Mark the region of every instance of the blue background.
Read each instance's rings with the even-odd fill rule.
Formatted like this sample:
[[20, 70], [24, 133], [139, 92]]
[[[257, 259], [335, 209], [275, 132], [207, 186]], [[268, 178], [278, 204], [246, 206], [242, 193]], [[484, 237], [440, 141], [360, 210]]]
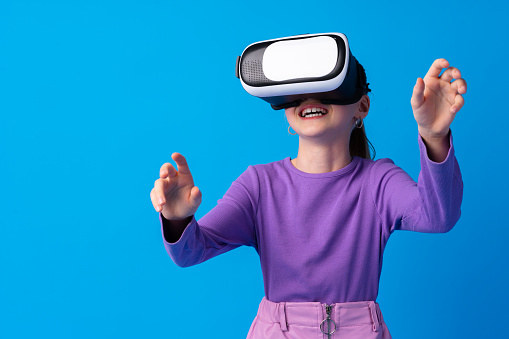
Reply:
[[263, 283], [257, 253], [251, 248], [241, 248], [189, 269], [178, 268], [165, 253], [158, 218], [148, 196], [162, 164], [171, 160], [171, 152], [184, 153], [204, 198], [196, 217], [206, 214], [249, 164], [266, 163], [297, 155], [298, 137], [289, 135], [283, 112], [273, 112], [266, 103], [247, 94], [234, 75], [235, 58], [252, 42], [302, 33], [343, 32], [348, 36], [353, 53], [365, 67], [373, 90], [371, 111], [364, 124], [377, 153], [377, 158], [390, 157], [416, 180], [419, 170], [417, 130], [409, 102], [416, 77], [424, 76], [434, 59], [444, 57], [461, 70], [468, 83], [466, 103], [451, 126], [465, 186], [461, 220], [448, 234], [393, 233], [386, 250], [378, 300], [394, 338], [501, 338], [506, 331], [509, 276], [508, 272], [507, 143], [508, 110], [506, 105], [508, 6], [504, 1], [391, 1], [255, 1], [17, 1], [0, 1], [0, 337], [5, 338], [180, 338], [184, 337], [245, 338], [263, 294]]

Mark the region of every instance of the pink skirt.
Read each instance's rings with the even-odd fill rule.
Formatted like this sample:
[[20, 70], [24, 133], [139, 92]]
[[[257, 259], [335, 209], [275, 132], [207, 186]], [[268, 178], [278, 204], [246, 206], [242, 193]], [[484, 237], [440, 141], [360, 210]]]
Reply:
[[283, 302], [277, 303], [269, 301], [264, 297], [259, 306], [258, 312], [250, 328], [247, 339], [264, 339], [269, 338], [274, 339], [285, 338], [298, 339], [321, 338], [330, 339], [334, 338], [341, 339], [388, 339], [392, 338], [384, 321], [378, 304], [373, 301], [366, 301], [339, 303], [328, 305], [317, 302]]

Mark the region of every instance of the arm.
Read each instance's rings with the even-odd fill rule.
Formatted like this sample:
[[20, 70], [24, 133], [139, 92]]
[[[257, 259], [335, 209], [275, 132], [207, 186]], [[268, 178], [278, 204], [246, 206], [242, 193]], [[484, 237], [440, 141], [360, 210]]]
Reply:
[[447, 139], [450, 143], [450, 147], [443, 162], [439, 163], [432, 161], [428, 156], [429, 152], [421, 137], [418, 138], [420, 154], [421, 169], [417, 183], [404, 171], [388, 159], [382, 159], [375, 162], [371, 170], [370, 185], [373, 197], [385, 233], [390, 234], [396, 230], [405, 230], [429, 233], [444, 233], [450, 231], [459, 219], [463, 192], [463, 183], [458, 163], [455, 157], [451, 134]]
[[[459, 219], [463, 188], [459, 167], [455, 157], [450, 126], [457, 112], [462, 108], [464, 101], [462, 94], [466, 94], [466, 83], [458, 69], [450, 66], [446, 59], [436, 59], [423, 80], [418, 77], [411, 100], [414, 116], [418, 125], [421, 160], [421, 170], [417, 184], [403, 171], [391, 162], [380, 162], [375, 165], [372, 173], [373, 197], [385, 230], [390, 233], [397, 229], [425, 232], [448, 232]], [[441, 70], [447, 67], [441, 76]]]
[[373, 166], [371, 174], [371, 183], [373, 198], [385, 232], [389, 234], [396, 230], [406, 230], [429, 233], [442, 233], [450, 231], [459, 219], [463, 192], [463, 184], [459, 166], [455, 157], [451, 134], [447, 137], [451, 144], [444, 161], [440, 163], [434, 162], [429, 158], [427, 149], [421, 137], [418, 138], [420, 154], [421, 169], [417, 183], [405, 172], [388, 159], [379, 160]]
[[[432, 229], [443, 231], [449, 231], [459, 219], [463, 188], [460, 170], [454, 154], [450, 132], [450, 125], [464, 104], [463, 96], [467, 90], [466, 81], [462, 78], [459, 69], [450, 66], [448, 61], [444, 59], [436, 59], [423, 79], [418, 78], [414, 88], [411, 103], [414, 115], [416, 120], [421, 142], [421, 171], [419, 176], [418, 185], [423, 205], [423, 213], [427, 213], [426, 218], [421, 217], [431, 224]], [[418, 231], [422, 222], [409, 218], [409, 224], [414, 224]], [[440, 74], [445, 67], [444, 73]]]
[[255, 168], [250, 166], [231, 186], [215, 207], [198, 221], [192, 216], [185, 220], [179, 222], [169, 221], [160, 213], [161, 226], [165, 248], [172, 259], [178, 266], [185, 267], [195, 265], [221, 254], [243, 245], [251, 246], [257, 248], [255, 224], [259, 188], [258, 179]]

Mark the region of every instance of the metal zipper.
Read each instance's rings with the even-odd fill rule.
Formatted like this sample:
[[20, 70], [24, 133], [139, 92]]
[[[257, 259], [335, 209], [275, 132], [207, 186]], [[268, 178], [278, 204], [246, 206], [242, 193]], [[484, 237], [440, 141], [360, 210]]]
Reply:
[[[331, 315], [333, 307], [332, 303], [331, 305], [325, 304], [326, 314], [326, 319], [323, 320], [320, 325], [320, 330], [330, 339], [332, 334], [336, 331], [336, 323], [331, 319]], [[326, 330], [323, 328], [326, 327]]]

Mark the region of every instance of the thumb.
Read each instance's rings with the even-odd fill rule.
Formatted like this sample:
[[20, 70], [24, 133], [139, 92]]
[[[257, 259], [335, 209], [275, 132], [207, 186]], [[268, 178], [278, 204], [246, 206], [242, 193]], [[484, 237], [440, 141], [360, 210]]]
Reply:
[[411, 105], [413, 110], [417, 109], [421, 106], [424, 101], [424, 92], [425, 86], [424, 82], [422, 78], [418, 78], [414, 87], [412, 96], [411, 101]]
[[202, 198], [202, 194], [198, 187], [194, 186], [191, 190], [190, 194], [189, 201], [194, 207], [198, 207], [201, 203]]

